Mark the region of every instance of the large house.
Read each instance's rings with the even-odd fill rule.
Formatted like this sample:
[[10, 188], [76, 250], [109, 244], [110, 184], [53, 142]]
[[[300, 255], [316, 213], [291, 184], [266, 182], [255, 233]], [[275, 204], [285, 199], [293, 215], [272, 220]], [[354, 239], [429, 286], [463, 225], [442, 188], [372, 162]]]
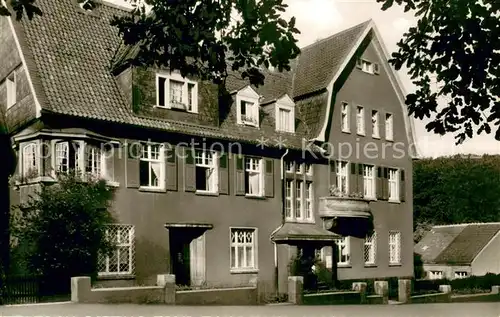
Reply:
[[[288, 73], [267, 72], [265, 85], [256, 89], [232, 75], [226, 86], [233, 99], [229, 109], [219, 106], [214, 84], [181, 77], [176, 71], [131, 66], [134, 47], [126, 47], [109, 21], [113, 15], [127, 14], [126, 10], [104, 2], [91, 11], [82, 10], [75, 0], [37, 0], [45, 16], [18, 22], [11, 18], [0, 18], [0, 98], [19, 158], [18, 175], [29, 175], [11, 195], [13, 203], [22, 201], [31, 188], [42, 182], [54, 182], [55, 171], [64, 172], [75, 168], [104, 178], [117, 189], [113, 210], [118, 223], [109, 225], [109, 234], [118, 240], [119, 247], [113, 256], [101, 257], [99, 279], [115, 285], [155, 283], [157, 274], [173, 272], [179, 285], [231, 286], [248, 284], [256, 278], [270, 290], [285, 290], [290, 259], [302, 251], [319, 250], [327, 265], [336, 269], [339, 279], [405, 277], [413, 275], [412, 204], [412, 186], [413, 128], [404, 105], [404, 94], [395, 73], [388, 63], [384, 46], [373, 21], [367, 21], [304, 48]], [[325, 229], [318, 208], [321, 197], [328, 196], [331, 185], [348, 194], [362, 193], [369, 210], [350, 213], [331, 211], [328, 219], [339, 223], [337, 233]], [[374, 231], [349, 233], [369, 221]]]
[[415, 247], [415, 253], [421, 256], [424, 271], [427, 279], [451, 279], [462, 278], [470, 276], [481, 276], [489, 273], [500, 274], [500, 223], [476, 223], [472, 224], [462, 224], [435, 226], [429, 231]]

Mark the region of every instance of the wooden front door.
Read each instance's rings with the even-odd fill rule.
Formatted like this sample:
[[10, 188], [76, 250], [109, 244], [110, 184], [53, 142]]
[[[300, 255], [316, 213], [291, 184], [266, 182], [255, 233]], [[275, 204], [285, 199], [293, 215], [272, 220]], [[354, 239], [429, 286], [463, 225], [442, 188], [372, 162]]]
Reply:
[[193, 240], [190, 244], [190, 261], [191, 283], [192, 286], [201, 286], [206, 280], [206, 268], [205, 238], [205, 233], [199, 237]]

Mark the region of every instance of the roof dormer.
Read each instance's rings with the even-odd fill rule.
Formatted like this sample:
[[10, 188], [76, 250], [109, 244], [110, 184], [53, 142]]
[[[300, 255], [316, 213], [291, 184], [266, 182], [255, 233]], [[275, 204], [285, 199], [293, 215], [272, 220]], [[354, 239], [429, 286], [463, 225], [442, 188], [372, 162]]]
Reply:
[[259, 127], [259, 101], [260, 97], [258, 93], [253, 89], [249, 86], [246, 86], [238, 91], [236, 95], [237, 124]]
[[295, 133], [295, 104], [293, 100], [286, 94], [280, 98], [276, 101], [275, 105], [276, 131]]

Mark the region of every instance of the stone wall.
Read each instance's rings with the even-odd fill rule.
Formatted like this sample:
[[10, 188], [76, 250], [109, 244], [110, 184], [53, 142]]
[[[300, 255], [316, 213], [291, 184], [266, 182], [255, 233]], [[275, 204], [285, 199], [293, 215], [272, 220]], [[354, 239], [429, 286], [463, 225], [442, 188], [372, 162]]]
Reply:
[[258, 304], [258, 296], [257, 287], [242, 287], [240, 288], [218, 289], [192, 290], [184, 291], [177, 291], [175, 301], [177, 305], [254, 305]]
[[157, 276], [157, 286], [151, 286], [120, 287], [102, 288], [92, 288], [90, 277], [73, 277], [71, 281], [71, 301], [78, 303], [124, 303], [147, 304], [192, 305], [256, 305], [259, 303], [258, 284], [248, 287], [221, 289], [213, 289], [182, 291], [176, 291], [175, 286], [175, 275], [165, 274]]

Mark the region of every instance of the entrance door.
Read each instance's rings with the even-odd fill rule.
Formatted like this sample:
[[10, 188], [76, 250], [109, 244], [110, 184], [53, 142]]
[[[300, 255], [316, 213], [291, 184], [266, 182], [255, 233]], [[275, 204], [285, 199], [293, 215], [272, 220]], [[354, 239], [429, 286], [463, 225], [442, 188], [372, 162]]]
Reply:
[[191, 281], [190, 276], [190, 243], [179, 242], [183, 240], [178, 239], [176, 243], [175, 237], [171, 236], [171, 238], [175, 238], [171, 240], [170, 249], [172, 273], [176, 275], [175, 276], [176, 284], [181, 285], [189, 286]]
[[191, 283], [192, 286], [200, 286], [206, 281], [205, 252], [205, 233], [199, 237], [191, 242], [190, 247], [190, 261]]

